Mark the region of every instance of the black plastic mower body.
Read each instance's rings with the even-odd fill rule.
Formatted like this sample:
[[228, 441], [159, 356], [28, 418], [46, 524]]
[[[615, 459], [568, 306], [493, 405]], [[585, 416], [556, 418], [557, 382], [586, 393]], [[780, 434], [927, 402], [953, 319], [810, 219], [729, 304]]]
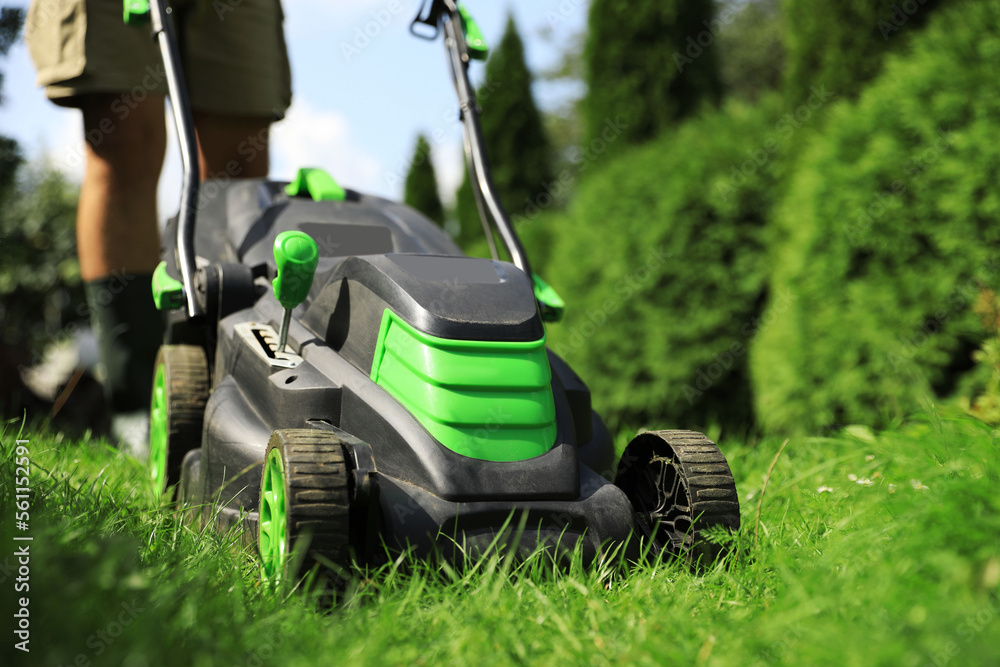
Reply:
[[[400, 204], [351, 192], [344, 201], [321, 201], [285, 195], [284, 183], [248, 180], [204, 187], [196, 225], [195, 249], [200, 267], [198, 287], [207, 315], [198, 327], [184, 321], [170, 330], [167, 343], [197, 343], [207, 348], [212, 376], [201, 445], [183, 459], [181, 489], [186, 504], [216, 504], [221, 525], [244, 521], [252, 532], [257, 519], [262, 464], [269, 437], [278, 428], [331, 430], [357, 444], [352, 530], [370, 545], [374, 536], [393, 549], [415, 547], [419, 554], [463, 546], [477, 551], [489, 545], [509, 523], [525, 525], [519, 548], [532, 550], [540, 540], [595, 556], [606, 542], [625, 542], [636, 528], [636, 516], [628, 497], [610, 481], [615, 453], [608, 431], [591, 407], [589, 390], [562, 359], [547, 351], [555, 413], [555, 438], [547, 452], [526, 460], [492, 461], [462, 455], [441, 444], [409, 409], [370, 377], [380, 326], [387, 309], [424, 335], [460, 341], [538, 341], [545, 334], [530, 280], [521, 270], [506, 262], [468, 257], [432, 222]], [[288, 337], [288, 355], [275, 355], [275, 337], [283, 312], [269, 284], [276, 268], [271, 248], [278, 233], [299, 229], [315, 239], [321, 255], [308, 299], [293, 312]], [[174, 226], [168, 226], [164, 248], [175, 248]]]

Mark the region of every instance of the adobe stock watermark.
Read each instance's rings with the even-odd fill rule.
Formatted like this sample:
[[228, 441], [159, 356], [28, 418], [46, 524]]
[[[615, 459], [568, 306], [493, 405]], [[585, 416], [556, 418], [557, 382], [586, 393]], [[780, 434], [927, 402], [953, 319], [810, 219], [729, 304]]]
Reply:
[[649, 249], [643, 259], [638, 262], [639, 267], [615, 283], [614, 290], [618, 297], [606, 299], [599, 307], [588, 309], [586, 315], [587, 321], [571, 329], [567, 342], [554, 345], [555, 352], [561, 357], [565, 357], [567, 352], [581, 348], [585, 342], [606, 324], [622, 305], [634, 296], [644, 284], [657, 275], [656, 270], [665, 264], [674, 254], [666, 251], [663, 245]]
[[[90, 297], [95, 306], [106, 306], [110, 304], [116, 295], [120, 293], [131, 283], [136, 279], [136, 275], [128, 272], [124, 268], [113, 270], [110, 276], [106, 278], [106, 284], [102, 289], [91, 291]], [[49, 342], [53, 343], [72, 337], [77, 333], [79, 328], [89, 322], [91, 317], [91, 304], [85, 301], [78, 304], [76, 308], [76, 316], [80, 318], [80, 322], [70, 322]]]
[[[200, 183], [198, 193], [198, 207], [202, 208], [222, 193], [224, 188], [234, 180], [239, 178], [250, 165], [260, 157], [269, 155], [269, 145], [272, 128], [271, 124], [264, 124], [257, 132], [246, 135], [237, 146], [236, 152], [240, 159], [229, 159], [220, 171], [211, 171], [204, 175], [205, 180]], [[279, 108], [273, 108], [271, 112], [271, 123], [278, 121], [284, 116]], [[272, 130], [280, 133], [280, 129]]]
[[30, 601], [30, 565], [32, 536], [28, 535], [30, 520], [31, 498], [30, 469], [31, 465], [29, 440], [17, 439], [14, 454], [15, 478], [14, 526], [21, 533], [12, 537], [15, 544], [13, 554], [17, 567], [13, 588], [15, 593], [20, 595], [16, 599], [16, 611], [13, 615], [15, 622], [14, 634], [17, 640], [14, 644], [14, 648], [25, 653], [30, 653], [30, 632], [31, 628]]
[[1000, 269], [1000, 256], [994, 256], [983, 263], [976, 271], [974, 275], [951, 290], [945, 300], [945, 305], [924, 321], [915, 333], [898, 339], [898, 349], [887, 353], [888, 360], [896, 371], [914, 370], [911, 365], [920, 348], [927, 344], [953, 317], [964, 312], [979, 292]]
[[[439, 116], [441, 122], [425, 135], [432, 151], [434, 147], [442, 144], [454, 126], [461, 123], [461, 112], [457, 103], [452, 103], [441, 109]], [[384, 172], [384, 178], [386, 185], [393, 189], [397, 189], [404, 183], [408, 172], [416, 160], [429, 159], [429, 153], [422, 153], [418, 156], [402, 155], [396, 162], [395, 167], [391, 170]], [[482, 107], [502, 84], [487, 72], [486, 78], [477, 91], [476, 96], [477, 106]]]
[[802, 639], [804, 635], [803, 631], [799, 628], [793, 625], [789, 625], [785, 629], [780, 639], [770, 644], [765, 648], [759, 652], [760, 659], [752, 663], [752, 667], [763, 667], [778, 664], [786, 664], [789, 659], [794, 652], [794, 648]]
[[[94, 127], [84, 130], [85, 143], [95, 148], [100, 146], [109, 136], [117, 131], [120, 123], [124, 122], [140, 104], [152, 94], [158, 94], [166, 79], [166, 73], [163, 65], [160, 63], [154, 66], [150, 65], [145, 68], [145, 74], [140, 82], [129, 91], [121, 94], [110, 103], [108, 110], [115, 117], [105, 116]], [[64, 170], [80, 167], [85, 159], [85, 145], [80, 145], [56, 161], [56, 165]]]
[[907, 192], [908, 188], [907, 181], [911, 187], [917, 183], [931, 166], [953, 145], [952, 132], [939, 129], [937, 137], [932, 145], [912, 155], [901, 167], [901, 171], [905, 172], [905, 176], [892, 182], [888, 191], [876, 192], [873, 199], [864, 208], [856, 209], [854, 213], [855, 222], [844, 227], [849, 240], [856, 243], [869, 231], [876, 221], [886, 213], [893, 199]]
[[125, 632], [145, 609], [137, 604], [136, 600], [120, 603], [120, 610], [117, 614], [113, 614], [112, 619], [99, 628], [87, 637], [85, 644], [90, 651], [77, 654], [72, 662], [65, 667], [90, 667], [95, 664], [94, 659], [100, 658]]
[[744, 322], [740, 329], [741, 340], [733, 341], [723, 353], [716, 353], [712, 362], [698, 371], [693, 384], [686, 384], [682, 390], [690, 406], [731, 370], [738, 360], [747, 354], [751, 342], [764, 330], [770, 326], [791, 307], [797, 296], [786, 288], [777, 292], [775, 299], [761, 316], [752, 318]]
[[563, 22], [582, 9], [586, 9], [589, 4], [587, 0], [561, 0], [555, 11], [551, 10], [546, 10], [545, 17], [551, 28]]
[[683, 52], [675, 51], [672, 56], [675, 65], [679, 73], [683, 73], [685, 67], [691, 64], [703, 54], [706, 49], [712, 46], [723, 28], [731, 24], [737, 14], [742, 8], [742, 3], [727, 3], [717, 17], [710, 21], [706, 20], [702, 22], [706, 29], [693, 36], [687, 37]]
[[740, 163], [731, 165], [729, 178], [717, 186], [717, 191], [724, 201], [728, 201], [731, 196], [747, 183], [749, 179], [768, 164], [773, 156], [781, 149], [783, 142], [787, 141], [796, 131], [804, 126], [828, 101], [834, 94], [826, 89], [825, 84], [810, 87], [811, 93], [805, 102], [793, 111], [785, 114], [775, 124], [773, 132], [769, 134], [760, 147], [746, 151], [747, 159]]
[[339, 46], [340, 51], [346, 62], [349, 63], [371, 45], [376, 38], [392, 23], [393, 19], [403, 11], [403, 6], [401, 0], [389, 0], [384, 7], [370, 12], [370, 19], [361, 26], [355, 26], [353, 34], [353, 38], [350, 42], [342, 41]]
[[542, 190], [533, 197], [525, 197], [524, 208], [521, 213], [513, 216], [513, 222], [520, 225], [532, 222], [545, 210], [553, 206], [568, 189], [578, 176], [587, 170], [621, 135], [630, 126], [618, 115], [614, 119], [606, 118], [600, 134], [583, 147], [574, 147], [570, 152], [571, 167], [564, 169], [550, 182], [542, 182]]
[[230, 12], [235, 11], [239, 6], [243, 5], [244, 0], [213, 0], [212, 5], [213, 9], [216, 13], [218, 19], [221, 23], [226, 19], [226, 15]]
[[928, 654], [929, 661], [925, 667], [945, 667], [962, 653], [963, 645], [968, 645], [981, 633], [995, 622], [1000, 614], [1000, 600], [994, 598], [977, 610], [971, 610], [956, 627], [955, 632], [961, 640], [961, 644], [953, 639], [944, 646], [943, 650]]
[[280, 647], [285, 644], [286, 639], [285, 635], [279, 630], [273, 635], [269, 636], [267, 640], [255, 649], [246, 652], [246, 658], [243, 662], [237, 663], [233, 663], [233, 667], [262, 667], [273, 658], [276, 648]]
[[927, 0], [906, 0], [899, 4], [894, 4], [890, 15], [888, 19], [879, 19], [877, 26], [884, 40], [887, 41], [890, 35], [898, 31], [907, 23], [910, 18], [918, 12]]

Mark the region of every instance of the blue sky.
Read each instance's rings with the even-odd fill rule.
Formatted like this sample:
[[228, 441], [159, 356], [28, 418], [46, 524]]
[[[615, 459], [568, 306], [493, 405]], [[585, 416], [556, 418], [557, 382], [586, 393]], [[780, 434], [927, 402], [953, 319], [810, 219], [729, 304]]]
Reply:
[[[462, 176], [461, 131], [442, 41], [429, 42], [410, 36], [409, 25], [420, 4], [418, 0], [358, 0], [349, 3], [318, 0], [284, 0], [285, 30], [292, 68], [294, 99], [288, 117], [273, 130], [271, 177], [288, 179], [300, 165], [325, 167], [346, 187], [397, 199], [402, 197], [402, 185], [418, 131], [441, 138], [431, 145], [443, 196], [449, 199]], [[77, 180], [82, 172], [82, 131], [79, 113], [51, 105], [34, 83], [34, 70], [22, 41], [0, 65], [5, 73], [4, 105], [0, 107], [0, 132], [18, 139], [29, 159], [47, 159]], [[509, 13], [513, 13], [525, 43], [529, 66], [536, 72], [554, 63], [572, 35], [585, 27], [588, 0], [465, 0], [491, 45], [498, 43]], [[172, 136], [159, 196], [161, 216], [176, 210], [181, 168]], [[536, 83], [536, 97], [543, 108], [556, 107], [570, 92], [564, 84]], [[482, 64], [473, 64], [473, 77], [482, 76]], [[4, 4], [27, 6], [27, 0], [8, 1]]]

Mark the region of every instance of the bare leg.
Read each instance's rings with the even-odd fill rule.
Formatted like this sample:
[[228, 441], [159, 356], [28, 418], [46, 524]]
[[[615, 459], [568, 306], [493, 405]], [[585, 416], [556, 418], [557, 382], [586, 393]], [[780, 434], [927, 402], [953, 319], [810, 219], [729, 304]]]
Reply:
[[163, 335], [163, 320], [151, 301], [151, 274], [159, 259], [156, 190], [164, 155], [166, 139], [163, 96], [152, 95], [130, 107], [111, 108], [115, 95], [91, 95], [82, 101], [86, 148], [86, 167], [78, 205], [77, 234], [81, 273], [106, 375], [105, 389], [112, 412], [112, 436], [129, 452], [141, 457], [146, 447], [146, 417], [148, 413], [154, 360]]
[[265, 178], [269, 173], [269, 150], [268, 146], [270, 118], [248, 118], [196, 112], [194, 116], [199, 147], [199, 162], [202, 180], [213, 178], [226, 180], [236, 178]]
[[159, 260], [159, 236], [157, 222], [156, 190], [165, 151], [166, 139], [163, 96], [151, 95], [128, 111], [125, 118], [111, 111], [110, 106], [116, 95], [92, 95], [82, 105], [86, 143], [86, 168], [79, 201], [77, 223], [78, 250], [83, 281], [91, 281], [111, 276], [116, 272], [133, 273], [151, 273]]

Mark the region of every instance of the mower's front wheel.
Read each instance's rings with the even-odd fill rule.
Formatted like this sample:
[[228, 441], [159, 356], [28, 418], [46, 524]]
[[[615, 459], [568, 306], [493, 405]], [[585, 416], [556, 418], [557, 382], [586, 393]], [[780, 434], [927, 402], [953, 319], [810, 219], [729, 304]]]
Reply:
[[264, 459], [259, 506], [259, 546], [265, 579], [280, 582], [287, 578], [293, 581], [319, 564], [322, 575], [335, 580], [340, 579], [350, 564], [350, 506], [348, 461], [344, 443], [336, 434], [326, 431], [303, 429], [276, 430], [270, 438]]
[[150, 449], [148, 463], [149, 474], [157, 491], [161, 492], [180, 481], [181, 463], [187, 452], [200, 446], [204, 412], [209, 393], [209, 379], [207, 359], [202, 347], [191, 345], [165, 345], [160, 348], [155, 365], [150, 417]]
[[725, 540], [713, 539], [713, 529], [723, 529], [723, 533], [737, 531], [741, 523], [737, 491], [728, 462], [715, 443], [702, 434], [695, 431], [665, 430], [640, 433], [629, 444], [623, 453], [616, 475], [615, 484], [624, 491], [633, 505], [646, 538], [652, 539], [654, 552], [684, 558], [696, 567], [710, 566], [726, 551]]

